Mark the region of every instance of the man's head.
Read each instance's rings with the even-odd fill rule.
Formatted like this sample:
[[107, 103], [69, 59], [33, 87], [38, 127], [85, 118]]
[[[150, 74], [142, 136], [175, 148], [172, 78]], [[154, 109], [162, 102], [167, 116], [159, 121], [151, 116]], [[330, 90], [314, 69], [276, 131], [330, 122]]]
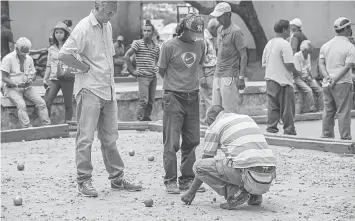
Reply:
[[334, 27], [335, 31], [338, 35], [343, 36], [349, 37], [352, 36], [352, 27], [350, 26], [355, 25], [349, 19], [344, 17], [339, 17], [341, 18], [336, 19], [334, 23]]
[[300, 46], [300, 49], [305, 57], [307, 58], [308, 55], [311, 54], [312, 51], [314, 47], [312, 46], [314, 45], [312, 45], [310, 40], [306, 40], [302, 41], [302, 42]]
[[4, 15], [2, 15], [1, 18], [1, 25], [5, 26], [5, 27], [9, 28], [10, 22], [11, 21], [12, 21], [8, 16]]
[[298, 30], [301, 30], [302, 26], [303, 26], [302, 22], [299, 18], [295, 18], [291, 20], [290, 23], [290, 29], [293, 33], [294, 32]]
[[214, 105], [210, 107], [207, 111], [206, 116], [206, 121], [205, 119], [206, 125], [207, 123], [209, 127], [216, 119], [220, 112], [224, 111], [224, 108], [222, 106], [218, 105]]
[[285, 39], [289, 37], [290, 35], [290, 24], [288, 20], [280, 19], [282, 20], [277, 21], [274, 25], [274, 30], [277, 35]]
[[218, 3], [215, 7], [213, 12], [210, 15], [215, 18], [216, 18], [218, 22], [222, 25], [226, 27], [227, 25], [228, 27], [231, 22], [231, 15], [232, 15], [231, 11], [231, 7], [228, 3], [224, 2], [220, 3]]
[[143, 28], [143, 39], [147, 40], [151, 40], [153, 37], [155, 29], [153, 25], [150, 23], [146, 23]]
[[213, 18], [208, 22], [207, 29], [211, 34], [213, 37], [217, 37], [217, 30], [221, 25], [217, 20], [216, 18]]
[[31, 43], [29, 39], [25, 37], [21, 37], [16, 41], [15, 48], [17, 54], [20, 59], [25, 59], [27, 54], [29, 54], [31, 47]]
[[197, 40], [203, 40], [204, 22], [204, 20], [201, 15], [193, 13], [190, 13], [183, 19], [177, 28], [176, 32], [177, 30], [178, 35], [181, 35], [184, 40], [188, 42], [193, 42]]
[[94, 4], [95, 10], [95, 16], [99, 23], [105, 23], [109, 22], [117, 11], [117, 0], [110, 1], [102, 0], [96, 0]]

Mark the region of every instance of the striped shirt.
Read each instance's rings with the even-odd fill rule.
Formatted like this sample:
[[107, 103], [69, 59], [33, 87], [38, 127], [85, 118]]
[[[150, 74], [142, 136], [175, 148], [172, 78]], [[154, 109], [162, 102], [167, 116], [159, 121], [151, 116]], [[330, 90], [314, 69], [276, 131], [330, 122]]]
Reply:
[[148, 77], [155, 77], [158, 72], [158, 68], [156, 64], [157, 61], [159, 57], [160, 51], [160, 49], [158, 45], [153, 42], [153, 48], [148, 48], [147, 44], [145, 43], [143, 39], [139, 39], [141, 40], [137, 40], [132, 43], [131, 48], [134, 49], [136, 55], [136, 59], [137, 69], [139, 76]]
[[271, 149], [269, 149], [265, 138], [260, 129], [253, 119], [246, 115], [241, 115], [224, 111], [222, 111], [217, 117], [214, 123], [207, 129], [204, 142], [204, 155], [216, 156], [218, 149], [221, 149], [225, 154], [226, 158], [232, 161], [232, 167], [237, 168], [246, 168], [258, 166], [276, 166], [276, 159]]

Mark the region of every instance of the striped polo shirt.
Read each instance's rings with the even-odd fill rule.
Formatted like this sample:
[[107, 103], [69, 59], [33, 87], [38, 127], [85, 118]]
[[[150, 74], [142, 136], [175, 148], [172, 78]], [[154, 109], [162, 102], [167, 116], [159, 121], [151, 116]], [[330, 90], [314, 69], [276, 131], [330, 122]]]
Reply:
[[203, 147], [205, 155], [216, 156], [218, 148], [225, 153], [226, 158], [232, 161], [232, 167], [237, 168], [246, 168], [258, 166], [276, 166], [276, 159], [271, 149], [269, 149], [266, 140], [260, 129], [253, 119], [247, 115], [243, 115], [222, 111], [217, 117], [214, 123], [207, 129], [204, 141], [204, 145]]
[[131, 48], [135, 50], [136, 58], [137, 69], [139, 76], [148, 77], [155, 77], [158, 72], [158, 68], [156, 64], [156, 63], [159, 57], [160, 49], [158, 45], [153, 42], [153, 48], [148, 48], [147, 44], [145, 43], [143, 39], [138, 40], [132, 42]]

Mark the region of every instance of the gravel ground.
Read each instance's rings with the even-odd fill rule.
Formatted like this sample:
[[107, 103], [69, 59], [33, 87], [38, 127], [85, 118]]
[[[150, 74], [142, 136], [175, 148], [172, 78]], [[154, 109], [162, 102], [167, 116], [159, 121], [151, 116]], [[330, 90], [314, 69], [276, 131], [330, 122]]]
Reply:
[[[355, 220], [355, 157], [315, 151], [292, 149], [284, 147], [271, 147], [276, 154], [278, 162], [277, 177], [269, 193], [265, 194], [263, 205], [254, 207], [246, 205], [241, 206], [239, 210], [233, 211], [226, 211], [219, 208], [219, 204], [224, 202], [224, 198], [218, 195], [208, 187], [206, 193], [198, 193], [192, 205], [188, 206], [181, 203], [179, 195], [167, 195], [162, 184], [164, 171], [162, 165], [162, 134], [153, 132], [122, 131], [117, 144], [126, 166], [126, 177], [140, 181], [145, 189], [141, 192], [131, 193], [123, 191], [111, 191], [101, 155], [99, 142], [95, 140], [92, 150], [92, 159], [94, 167], [93, 178], [95, 186], [99, 193], [99, 198], [87, 198], [79, 196], [76, 191], [76, 180], [74, 155], [75, 145], [75, 138], [69, 138], [1, 144], [1, 188], [2, 220], [16, 221], [23, 220], [146, 220], [234, 220], [270, 220], [274, 221], [311, 220], [337, 220], [341, 221]], [[13, 200], [19, 194], [23, 199], [23, 206], [13, 206]], [[149, 198], [154, 199], [154, 206], [149, 208], [144, 206], [142, 201]], [[26, 165], [24, 171], [17, 171], [17, 162], [22, 162]], [[146, 160], [151, 154], [156, 158], [152, 163]], [[127, 154], [132, 148], [137, 153], [132, 157]], [[197, 148], [197, 157], [201, 156], [201, 148]]]

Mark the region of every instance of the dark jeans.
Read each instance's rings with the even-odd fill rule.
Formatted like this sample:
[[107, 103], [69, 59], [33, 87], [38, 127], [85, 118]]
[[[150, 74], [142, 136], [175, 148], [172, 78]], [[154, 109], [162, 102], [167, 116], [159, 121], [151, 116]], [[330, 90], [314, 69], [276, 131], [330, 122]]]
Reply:
[[177, 158], [176, 154], [180, 148], [180, 135], [182, 139], [181, 148], [181, 163], [180, 170], [182, 175], [179, 178], [179, 183], [185, 183], [193, 180], [195, 176], [192, 167], [196, 160], [195, 149], [200, 144], [200, 132], [199, 109], [199, 96], [197, 91], [189, 94], [170, 92], [165, 91], [163, 97], [163, 108], [164, 112], [163, 119], [163, 140], [164, 146], [163, 161], [165, 172], [164, 183], [166, 184], [170, 182], [176, 182], [177, 178]]
[[277, 127], [280, 117], [284, 124], [284, 134], [292, 135], [296, 135], [294, 123], [295, 109], [295, 95], [293, 87], [289, 85], [285, 86], [282, 86], [276, 82], [271, 80], [267, 80], [266, 84], [268, 103], [268, 109], [267, 113], [268, 117], [267, 122], [267, 132], [273, 133], [277, 133], [279, 131]]
[[49, 116], [51, 116], [51, 108], [52, 104], [60, 89], [62, 90], [63, 98], [64, 98], [65, 110], [65, 120], [67, 121], [72, 119], [73, 113], [73, 103], [72, 98], [73, 100], [73, 95], [74, 81], [64, 80], [52, 80], [46, 91], [46, 93], [44, 97], [47, 107]]
[[155, 99], [155, 95], [157, 83], [157, 78], [155, 77], [150, 78], [146, 77], [138, 77], [139, 93], [139, 105], [137, 113], [137, 119], [141, 121], [151, 121], [150, 117], [152, 112]]
[[352, 84], [348, 83], [342, 83], [340, 84], [336, 84], [333, 89], [329, 87], [323, 88], [324, 106], [322, 125], [322, 136], [329, 138], [334, 138], [334, 134], [335, 116], [337, 113], [338, 117], [338, 125], [341, 139], [347, 139], [351, 140], [351, 118], [352, 96], [351, 97]]

